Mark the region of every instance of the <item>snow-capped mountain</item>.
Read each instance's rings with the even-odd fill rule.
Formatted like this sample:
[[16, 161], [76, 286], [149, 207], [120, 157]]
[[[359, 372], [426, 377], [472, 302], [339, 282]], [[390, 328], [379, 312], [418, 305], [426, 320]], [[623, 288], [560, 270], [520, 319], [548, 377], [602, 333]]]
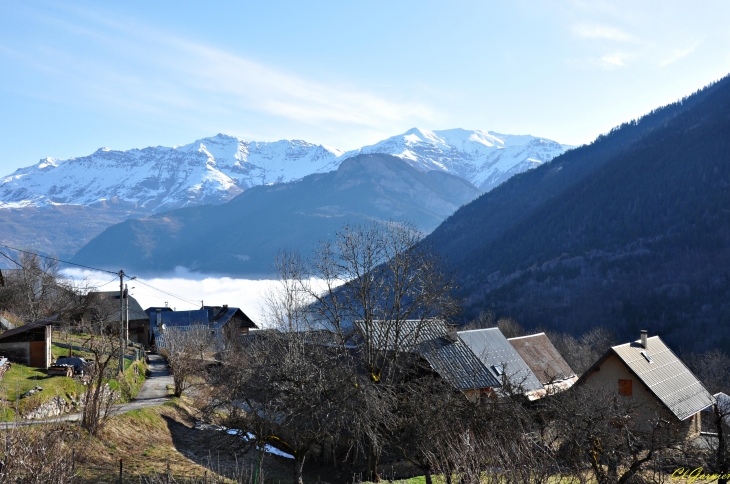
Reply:
[[400, 157], [416, 168], [424, 171], [442, 170], [466, 179], [485, 192], [489, 191], [512, 176], [551, 160], [571, 147], [548, 139], [525, 135], [506, 135], [488, 131], [456, 129], [433, 131], [414, 128], [401, 135], [392, 137], [370, 146], [344, 153], [340, 158], [346, 158], [359, 153], [385, 153]]
[[205, 203], [223, 203], [250, 187], [269, 183], [290, 181], [320, 171], [338, 157], [343, 151], [302, 141], [251, 142], [220, 134], [178, 147], [153, 147], [120, 151], [103, 148], [88, 156], [63, 160], [47, 158], [32, 166], [20, 169], [0, 181], [0, 207], [19, 207], [32, 205], [59, 204], [92, 205], [107, 203], [115, 203], [158, 211]]
[[157, 212], [190, 205], [224, 203], [252, 186], [296, 180], [310, 174], [336, 170], [342, 161], [358, 154], [384, 153], [400, 157], [421, 171], [441, 170], [464, 178], [486, 192], [513, 175], [545, 162], [564, 152], [567, 147], [551, 140], [526, 135], [518, 136], [459, 129], [431, 131], [414, 128], [403, 134], [389, 138], [376, 144], [348, 152], [303, 141], [252, 142], [221, 134], [178, 147], [153, 147], [120, 151], [103, 148], [90, 155], [66, 160], [47, 158], [32, 166], [20, 169], [0, 180], [0, 208], [66, 204], [91, 206], [112, 204]]

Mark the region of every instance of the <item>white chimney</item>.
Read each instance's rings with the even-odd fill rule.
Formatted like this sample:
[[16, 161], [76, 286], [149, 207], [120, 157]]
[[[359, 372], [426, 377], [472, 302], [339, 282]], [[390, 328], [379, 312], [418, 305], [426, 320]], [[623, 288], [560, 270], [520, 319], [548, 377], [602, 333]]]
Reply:
[[648, 331], [646, 330], [641, 330], [641, 344], [644, 349], [648, 349], [647, 343], [647, 339]]

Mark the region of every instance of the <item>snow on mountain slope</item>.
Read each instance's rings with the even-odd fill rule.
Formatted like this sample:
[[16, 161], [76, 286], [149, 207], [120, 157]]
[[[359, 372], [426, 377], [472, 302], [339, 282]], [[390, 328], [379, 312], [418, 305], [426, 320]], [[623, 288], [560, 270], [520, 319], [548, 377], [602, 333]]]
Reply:
[[525, 135], [506, 135], [488, 131], [456, 129], [433, 131], [414, 128], [401, 135], [391, 137], [376, 144], [345, 153], [340, 158], [346, 158], [359, 153], [385, 153], [401, 157], [419, 170], [441, 170], [465, 178], [485, 192], [490, 190], [514, 175], [551, 160], [571, 147], [548, 139]]
[[112, 204], [155, 212], [191, 205], [226, 202], [246, 189], [258, 185], [296, 180], [310, 174], [335, 170], [343, 160], [359, 154], [383, 153], [398, 156], [421, 171], [440, 170], [465, 178], [484, 191], [488, 191], [513, 175], [543, 163], [564, 152], [567, 147], [553, 141], [528, 135], [519, 136], [460, 129], [433, 131], [414, 128], [401, 135], [392, 137], [373, 145], [344, 153], [337, 149], [301, 141], [252, 142], [221, 134], [178, 147], [152, 147], [122, 151], [103, 148], [88, 156], [61, 160], [47, 158], [32, 166], [20, 169], [0, 180], [0, 208], [65, 204], [100, 206]]
[[0, 181], [0, 207], [15, 207], [32, 205], [61, 204], [93, 205], [107, 203], [120, 203], [155, 211], [165, 210], [193, 204], [225, 202], [249, 187], [268, 183], [290, 181], [318, 171], [341, 155], [342, 151], [301, 141], [249, 142], [233, 137], [220, 134], [178, 147], [153, 147], [120, 151], [103, 148], [88, 156], [63, 160], [47, 158], [32, 166], [20, 169]]

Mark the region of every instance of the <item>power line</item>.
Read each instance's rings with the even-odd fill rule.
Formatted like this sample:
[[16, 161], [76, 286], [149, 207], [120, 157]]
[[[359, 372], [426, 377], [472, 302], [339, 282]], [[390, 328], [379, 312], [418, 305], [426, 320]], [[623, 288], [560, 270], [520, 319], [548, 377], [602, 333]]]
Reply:
[[20, 252], [41, 257], [52, 260], [62, 263], [76, 266], [101, 272], [104, 272], [118, 275], [118, 272], [111, 271], [107, 270], [84, 265], [62, 260], [57, 258], [52, 257], [43, 255], [33, 252], [20, 249], [6, 245], [0, 243], [0, 247], [4, 247], [10, 249]]
[[[20, 252], [56, 261], [62, 263], [77, 266], [96, 271], [109, 273], [118, 276], [118, 272], [111, 271], [75, 263], [48, 256], [2, 244], [0, 244], [0, 247], [3, 247]], [[149, 284], [147, 284], [136, 278], [139, 283], [159, 292], [190, 304], [197, 305], [199, 301], [193, 301], [157, 288]], [[23, 266], [6, 255], [0, 252], [4, 256], [21, 267]], [[97, 288], [115, 281], [116, 279], [95, 287]], [[129, 276], [125, 274], [125, 277], [129, 278]]]
[[104, 286], [116, 281], [118, 281], [117, 280], [116, 276], [115, 278], [105, 283], [98, 285], [92, 287], [95, 289], [97, 289]]
[[189, 300], [171, 293], [162, 290], [150, 285], [143, 282], [138, 278], [139, 279], [136, 279], [137, 282], [159, 292], [177, 299], [186, 302], [190, 304], [196, 305], [200, 302], [198, 301]]

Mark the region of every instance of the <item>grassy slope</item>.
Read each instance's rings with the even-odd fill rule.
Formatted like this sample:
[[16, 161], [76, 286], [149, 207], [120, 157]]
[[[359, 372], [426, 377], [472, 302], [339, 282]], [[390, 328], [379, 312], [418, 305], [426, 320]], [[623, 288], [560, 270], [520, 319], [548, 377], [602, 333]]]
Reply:
[[[192, 410], [180, 399], [173, 399], [165, 405], [133, 411], [111, 418], [99, 437], [90, 440], [83, 455], [79, 456], [79, 466], [82, 482], [118, 482], [119, 458], [123, 459], [125, 481], [137, 482], [140, 476], [160, 475], [165, 472], [168, 465], [173, 478], [202, 477], [206, 471], [208, 476], [219, 475], [232, 475], [236, 470], [250, 472], [255, 462], [255, 456], [251, 454], [244, 455], [235, 449], [241, 444], [236, 438], [215, 430], [194, 430], [195, 420]], [[267, 456], [262, 463], [267, 482], [287, 482], [291, 475], [291, 463], [285, 459]]]
[[[58, 396], [62, 397], [68, 401], [70, 395], [76, 399], [87, 389], [79, 380], [60, 376], [48, 376], [45, 370], [14, 363], [9, 370], [0, 381], [0, 398], [2, 402], [0, 409], [0, 421], [12, 421], [15, 417], [16, 409], [22, 414], [29, 410]], [[125, 383], [121, 398], [121, 402], [128, 401], [138, 393], [145, 379], [145, 367], [143, 361], [134, 362], [125, 358]], [[68, 349], [59, 347], [54, 344], [52, 348], [53, 359], [63, 356], [68, 356]], [[24, 399], [18, 399], [21, 395], [36, 386], [41, 386], [44, 390]], [[109, 380], [111, 390], [119, 390], [121, 384], [116, 380]], [[74, 350], [73, 355], [88, 358], [89, 354]], [[139, 367], [137, 373], [133, 372], [135, 366]]]

